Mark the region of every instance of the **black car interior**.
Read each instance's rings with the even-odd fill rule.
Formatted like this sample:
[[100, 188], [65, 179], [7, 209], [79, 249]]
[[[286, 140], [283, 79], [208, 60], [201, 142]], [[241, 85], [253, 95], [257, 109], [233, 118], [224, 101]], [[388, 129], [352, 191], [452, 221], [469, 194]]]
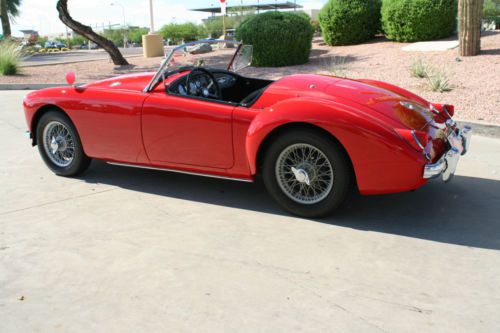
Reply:
[[233, 72], [220, 69], [214, 69], [202, 67], [195, 67], [187, 74], [177, 79], [167, 87], [167, 93], [177, 95], [188, 97], [206, 99], [210, 99], [222, 102], [240, 105], [245, 107], [249, 107], [257, 101], [267, 87], [274, 81], [244, 77]]

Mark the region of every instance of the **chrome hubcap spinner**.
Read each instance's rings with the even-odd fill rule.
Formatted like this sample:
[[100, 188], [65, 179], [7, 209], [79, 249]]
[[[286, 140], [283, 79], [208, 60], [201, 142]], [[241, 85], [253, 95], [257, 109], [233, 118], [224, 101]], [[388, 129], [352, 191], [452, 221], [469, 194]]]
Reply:
[[301, 204], [314, 204], [319, 202], [326, 198], [333, 188], [333, 184], [334, 178], [332, 165], [324, 153], [317, 148], [311, 145], [303, 143], [291, 145], [283, 150], [276, 161], [275, 172], [279, 187], [290, 199]]
[[56, 165], [60, 167], [67, 167], [73, 161], [75, 153], [75, 147], [72, 135], [71, 134], [66, 126], [60, 122], [56, 121], [53, 121], [45, 126], [43, 133], [43, 145], [49, 159]]

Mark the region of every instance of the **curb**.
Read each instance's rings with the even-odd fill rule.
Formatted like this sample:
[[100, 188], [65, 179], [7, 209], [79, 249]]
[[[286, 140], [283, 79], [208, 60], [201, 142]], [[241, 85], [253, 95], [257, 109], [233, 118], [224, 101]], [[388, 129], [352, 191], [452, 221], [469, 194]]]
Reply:
[[467, 126], [471, 126], [473, 135], [478, 135], [488, 137], [496, 138], [500, 138], [500, 125], [491, 123], [461, 120], [456, 120], [456, 122], [460, 127]]
[[[52, 66], [70, 64], [85, 62], [93, 62], [97, 61], [108, 60], [111, 62], [111, 58], [108, 56], [106, 56], [101, 58], [87, 59], [76, 60], [62, 61], [55, 63], [47, 63], [33, 64], [23, 65], [22, 62], [20, 68], [37, 67], [48, 66]], [[142, 57], [142, 54], [138, 54], [136, 55], [129, 55], [123, 57], [125, 58], [131, 58]]]
[[29, 83], [25, 84], [0, 84], [0, 91], [5, 90], [38, 90], [48, 88], [63, 86], [67, 85], [67, 83], [59, 83], [39, 84], [32, 84]]

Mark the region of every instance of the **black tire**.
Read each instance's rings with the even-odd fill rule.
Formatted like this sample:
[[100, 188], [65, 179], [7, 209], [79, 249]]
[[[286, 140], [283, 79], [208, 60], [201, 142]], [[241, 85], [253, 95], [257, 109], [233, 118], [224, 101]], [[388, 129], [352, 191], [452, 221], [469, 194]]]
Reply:
[[[71, 120], [62, 112], [55, 110], [51, 110], [42, 115], [37, 125], [36, 132], [36, 138], [39, 152], [44, 162], [55, 174], [67, 177], [76, 176], [84, 172], [90, 166], [91, 159], [85, 155], [81, 141], [77, 131]], [[55, 122], [62, 124], [67, 130], [73, 142], [73, 147], [72, 160], [66, 165], [57, 165], [49, 156], [45, 146], [44, 132], [47, 126]]]
[[[338, 208], [347, 197], [351, 189], [354, 178], [351, 165], [349, 158], [339, 143], [334, 139], [317, 131], [304, 129], [305, 130], [291, 130], [277, 137], [275, 141], [271, 143], [265, 153], [264, 157], [262, 173], [264, 183], [271, 196], [284, 208], [291, 213], [302, 217], [313, 218], [322, 217], [330, 214]], [[328, 161], [330, 169], [333, 174], [330, 190], [325, 189], [323, 192], [324, 198], [317, 202], [311, 203], [304, 203], [298, 202], [290, 197], [291, 194], [286, 194], [280, 183], [277, 169], [281, 169], [277, 164], [281, 154], [298, 145], [305, 145], [318, 149]]]

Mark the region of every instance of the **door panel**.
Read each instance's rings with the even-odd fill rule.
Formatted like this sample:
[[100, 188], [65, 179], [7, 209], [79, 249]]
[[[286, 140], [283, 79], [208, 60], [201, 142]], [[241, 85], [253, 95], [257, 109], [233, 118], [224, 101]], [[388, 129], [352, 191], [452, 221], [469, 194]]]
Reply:
[[143, 139], [146, 151], [151, 162], [172, 163], [217, 168], [230, 168], [233, 164], [232, 127], [232, 114], [234, 107], [229, 105], [188, 98], [169, 95], [162, 92], [151, 94], [144, 103], [142, 117]]
[[58, 104], [67, 112], [77, 128], [86, 154], [90, 157], [123, 162], [140, 163], [147, 163], [144, 152], [141, 133], [141, 108], [146, 97], [145, 93], [118, 90], [114, 91], [89, 88], [71, 91], [74, 97], [67, 102], [63, 101]]

